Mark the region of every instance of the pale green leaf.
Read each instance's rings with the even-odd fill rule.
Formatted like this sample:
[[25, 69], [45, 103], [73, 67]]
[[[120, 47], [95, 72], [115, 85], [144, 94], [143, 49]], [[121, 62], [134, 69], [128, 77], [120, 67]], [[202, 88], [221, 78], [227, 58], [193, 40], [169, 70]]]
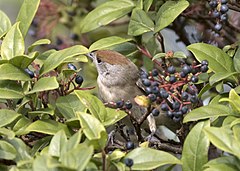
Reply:
[[32, 44], [32, 45], [28, 47], [28, 52], [32, 52], [33, 49], [37, 46], [42, 45], [49, 44], [52, 42], [48, 39], [41, 39], [39, 40], [38, 40]]
[[50, 154], [52, 156], [60, 157], [62, 149], [63, 149], [63, 147], [67, 142], [67, 137], [64, 131], [62, 130], [61, 130], [57, 132], [53, 137], [50, 143], [48, 150], [48, 154]]
[[16, 153], [16, 151], [14, 147], [9, 143], [3, 140], [0, 140], [0, 158], [3, 159], [7, 160], [11, 160], [15, 159], [17, 151]]
[[5, 33], [11, 28], [11, 22], [7, 15], [2, 11], [0, 9], [0, 22], [1, 20], [0, 25], [0, 38], [2, 38]]
[[6, 126], [6, 125], [10, 124], [21, 116], [21, 114], [15, 112], [15, 111], [7, 109], [0, 109], [0, 119], [1, 117], [0, 122], [0, 127]]
[[20, 99], [24, 97], [23, 91], [21, 85], [19, 84], [15, 81], [0, 80], [0, 98], [3, 99]]
[[240, 74], [236, 72], [219, 72], [214, 74], [209, 78], [209, 82], [211, 86], [216, 83], [218, 82], [229, 78], [233, 75]]

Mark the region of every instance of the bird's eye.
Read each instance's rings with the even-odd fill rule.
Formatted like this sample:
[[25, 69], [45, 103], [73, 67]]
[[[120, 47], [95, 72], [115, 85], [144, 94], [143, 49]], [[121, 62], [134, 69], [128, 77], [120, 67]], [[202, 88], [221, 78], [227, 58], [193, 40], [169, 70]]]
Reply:
[[102, 63], [102, 60], [99, 58], [97, 58], [97, 60], [98, 64]]

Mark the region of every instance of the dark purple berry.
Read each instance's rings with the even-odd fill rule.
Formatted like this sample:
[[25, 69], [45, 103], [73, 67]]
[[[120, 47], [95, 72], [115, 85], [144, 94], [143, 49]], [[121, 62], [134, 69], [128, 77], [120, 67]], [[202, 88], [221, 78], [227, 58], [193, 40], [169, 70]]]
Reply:
[[215, 9], [212, 13], [212, 17], [217, 18], [221, 17], [220, 16], [220, 12], [216, 10]]
[[177, 80], [178, 79], [174, 76], [170, 76], [169, 78], [169, 82], [172, 83], [176, 82]]
[[132, 159], [128, 158], [126, 158], [125, 157], [124, 162], [127, 167], [132, 167], [134, 163]]
[[183, 111], [178, 111], [174, 112], [173, 116], [174, 114], [174, 117], [181, 117], [183, 113], [181, 112]]
[[188, 111], [188, 107], [187, 106], [183, 106], [181, 110], [182, 112], [182, 114], [186, 114]]
[[201, 72], [205, 73], [206, 72], [208, 71], [208, 66], [207, 65], [203, 65], [202, 67], [201, 65]]
[[126, 144], [126, 149], [129, 150], [134, 149], [134, 143], [132, 141], [128, 141]]
[[148, 79], [142, 79], [142, 82], [144, 86], [149, 87], [151, 85], [151, 81]]
[[168, 104], [166, 103], [162, 103], [161, 106], [161, 110], [166, 111], [170, 110], [169, 109]]
[[191, 77], [191, 81], [194, 83], [197, 83], [199, 79], [198, 80], [198, 76], [194, 75]]
[[131, 109], [132, 107], [132, 103], [130, 101], [126, 101], [128, 102], [125, 102], [125, 105], [126, 109]]
[[209, 64], [207, 60], [203, 60], [201, 63], [201, 66], [206, 65], [208, 66]]
[[183, 78], [184, 78], [188, 75], [186, 74], [185, 73], [181, 71], [180, 73], [180, 77]]
[[228, 1], [229, 0], [221, 0], [221, 4], [226, 4]]
[[179, 109], [180, 105], [181, 104], [177, 101], [175, 101], [174, 103], [173, 101], [172, 108], [175, 110]]
[[182, 92], [181, 96], [182, 100], [187, 100], [189, 96], [187, 92], [183, 91], [185, 92]]
[[218, 4], [216, 0], [212, 0], [209, 2], [209, 6], [212, 8], [218, 7], [217, 6]]
[[222, 24], [218, 23], [214, 26], [214, 28], [216, 31], [220, 31], [222, 28]]
[[222, 13], [226, 13], [229, 9], [227, 5], [226, 4], [222, 4], [220, 8], [220, 10]]
[[228, 20], [228, 15], [227, 14], [223, 14], [220, 16], [220, 20], [224, 22]]
[[167, 111], [167, 115], [169, 118], [173, 118], [173, 112], [169, 111]]
[[78, 75], [77, 75], [75, 79], [76, 84], [81, 85], [83, 82], [84, 81], [82, 76]]
[[173, 121], [177, 123], [178, 122], [181, 120], [181, 117], [176, 117], [175, 115], [173, 118]]
[[153, 116], [158, 116], [160, 112], [158, 109], [154, 108], [151, 113], [152, 113]]
[[182, 68], [182, 72], [187, 75], [188, 74], [191, 72], [191, 67], [188, 65], [184, 65]]
[[160, 97], [164, 98], [164, 99], [168, 98], [169, 94], [168, 93], [165, 89], [161, 88], [160, 91]]
[[149, 94], [148, 97], [152, 103], [153, 102], [156, 101], [157, 97], [155, 94]]
[[67, 63], [68, 69], [73, 70], [77, 70], [76, 66], [70, 63], [68, 65]]
[[159, 88], [157, 86], [153, 86], [152, 89], [152, 93], [157, 94], [159, 93]]
[[153, 81], [152, 84], [153, 87], [158, 87], [159, 85], [159, 83], [155, 81]]
[[29, 78], [32, 78], [34, 77], [34, 72], [27, 68], [23, 70], [31, 77]]
[[167, 72], [170, 74], [174, 74], [176, 71], [176, 70], [174, 66], [170, 66], [167, 68]]
[[146, 87], [145, 91], [147, 95], [152, 93], [152, 88], [150, 87]]
[[196, 95], [192, 95], [190, 99], [190, 101], [194, 104], [198, 102], [198, 97]]
[[116, 102], [116, 107], [118, 108], [122, 108], [124, 105], [124, 101], [122, 100]]
[[155, 76], [153, 77], [158, 76], [158, 70], [157, 69], [153, 69], [152, 72], [152, 76]]
[[141, 79], [145, 79], [143, 78], [147, 79], [148, 78], [148, 74], [146, 73], [147, 72], [141, 71], [140, 75]]

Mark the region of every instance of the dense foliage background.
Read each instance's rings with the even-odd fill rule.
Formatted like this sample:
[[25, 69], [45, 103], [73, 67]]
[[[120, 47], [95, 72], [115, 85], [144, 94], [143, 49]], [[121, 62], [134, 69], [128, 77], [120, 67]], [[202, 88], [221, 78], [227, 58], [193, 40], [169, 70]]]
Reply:
[[[240, 59], [239, 37], [240, 27], [239, 19], [240, 15], [240, 0], [212, 0], [208, 1], [180, 0], [169, 1], [159, 0], [114, 0], [110, 1], [102, 0], [23, 0], [15, 21], [11, 22], [4, 9], [0, 10], [0, 137], [0, 170], [50, 170], [184, 170], [207, 171], [222, 170], [235, 171], [240, 170], [240, 89], [239, 85]], [[157, 125], [158, 131], [150, 138], [139, 138], [137, 142], [132, 142], [127, 138], [122, 141], [115, 139], [110, 139], [108, 128], [114, 126], [119, 130], [119, 121], [129, 114], [125, 107], [118, 109], [106, 107], [97, 97], [96, 79], [97, 73], [91, 62], [84, 54], [101, 49], [115, 50], [130, 58], [134, 63], [145, 71], [141, 76], [147, 95], [136, 98], [137, 103], [149, 109], [148, 113], [141, 118], [132, 118], [137, 124], [138, 131], [143, 131], [142, 124], [147, 115], [154, 114], [156, 120], [161, 120]], [[30, 44], [25, 39], [30, 36], [36, 40]], [[152, 134], [146, 129], [147, 136]], [[153, 82], [158, 83], [152, 87]]]

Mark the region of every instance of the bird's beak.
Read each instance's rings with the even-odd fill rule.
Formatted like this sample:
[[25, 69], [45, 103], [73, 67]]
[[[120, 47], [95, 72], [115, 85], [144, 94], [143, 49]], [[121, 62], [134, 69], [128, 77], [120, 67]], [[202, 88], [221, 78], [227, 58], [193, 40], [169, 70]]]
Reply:
[[94, 58], [94, 53], [92, 52], [88, 53], [85, 55], [93, 60]]

